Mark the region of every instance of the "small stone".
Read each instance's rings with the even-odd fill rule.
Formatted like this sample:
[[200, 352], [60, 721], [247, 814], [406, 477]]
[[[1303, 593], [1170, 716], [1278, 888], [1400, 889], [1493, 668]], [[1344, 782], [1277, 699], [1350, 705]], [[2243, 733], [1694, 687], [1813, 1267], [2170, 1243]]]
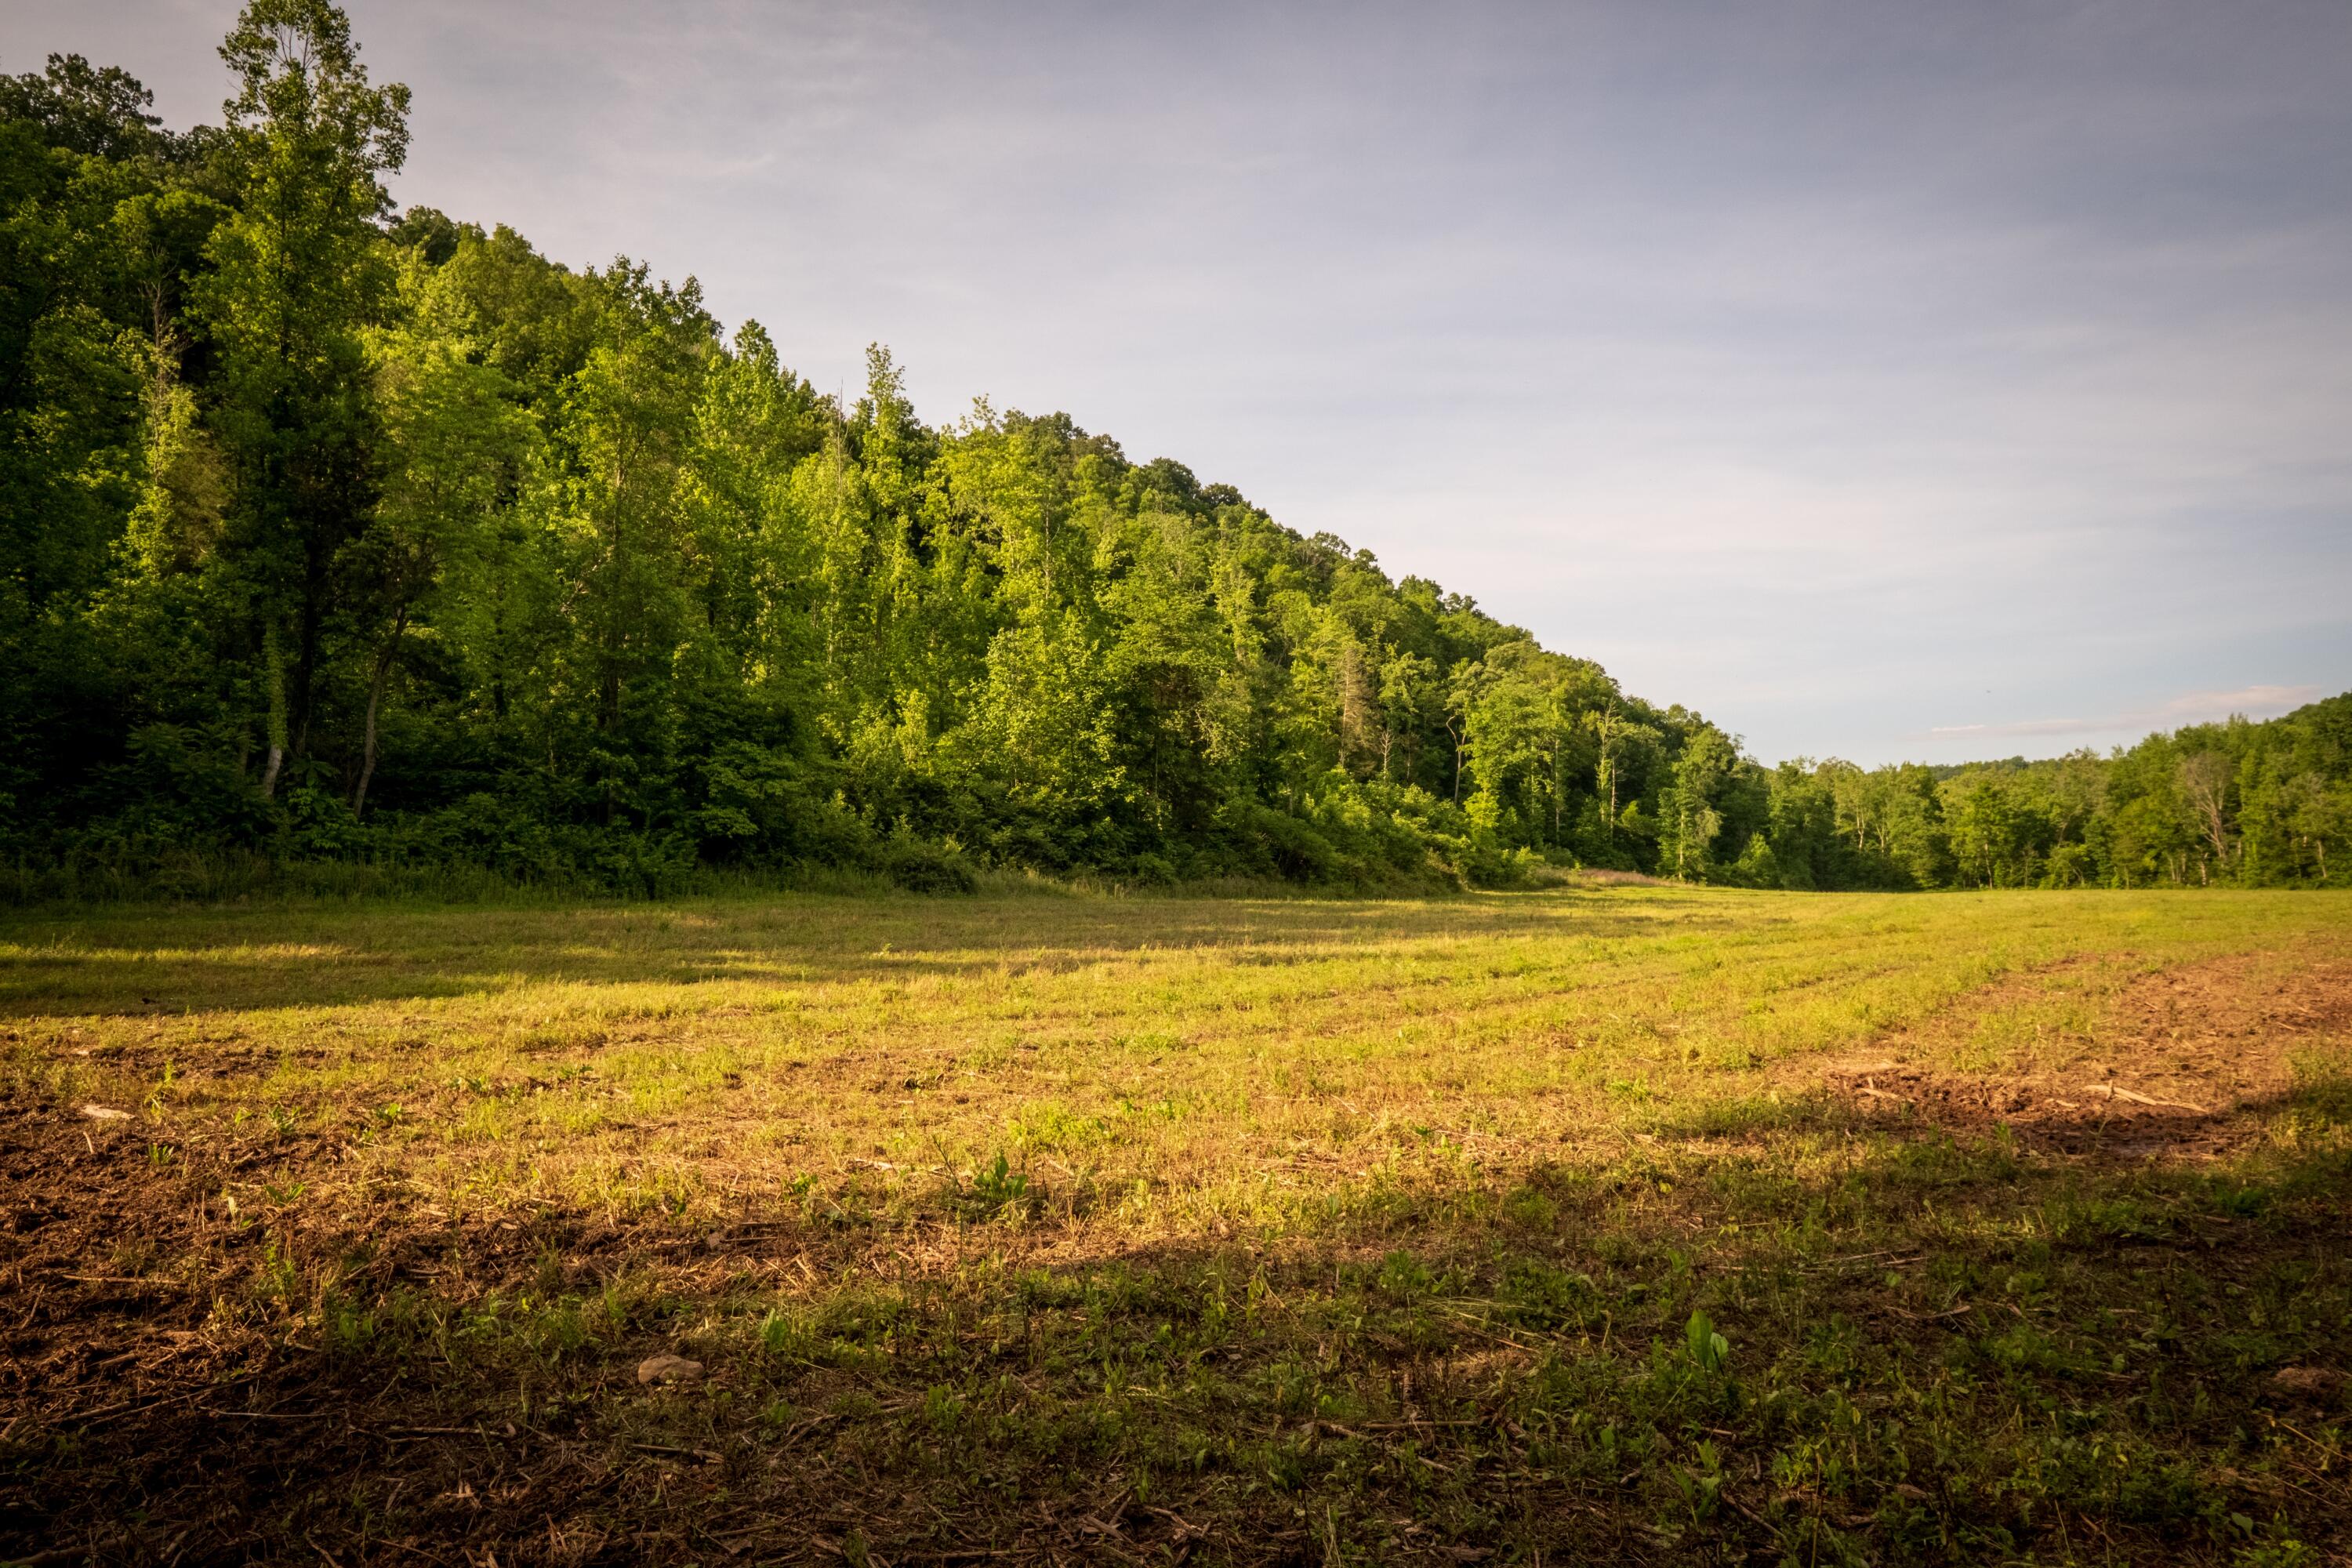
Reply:
[[79, 1113], [86, 1118], [101, 1121], [126, 1121], [131, 1119], [131, 1113], [125, 1110], [95, 1103], [84, 1103], [79, 1108]]
[[636, 1375], [641, 1384], [687, 1384], [699, 1381], [704, 1373], [703, 1364], [699, 1362], [669, 1353], [661, 1353], [647, 1358], [639, 1363]]
[[2274, 1387], [2283, 1392], [2298, 1394], [2323, 1395], [2333, 1392], [2343, 1380], [2343, 1374], [2329, 1369], [2306, 1366], [2289, 1366], [2276, 1369], [2271, 1380]]

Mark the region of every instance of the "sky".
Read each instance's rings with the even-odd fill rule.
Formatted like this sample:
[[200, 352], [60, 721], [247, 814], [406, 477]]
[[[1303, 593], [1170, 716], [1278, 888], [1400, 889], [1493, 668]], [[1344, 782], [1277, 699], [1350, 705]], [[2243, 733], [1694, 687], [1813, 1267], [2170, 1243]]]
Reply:
[[[1135, 459], [1171, 456], [1304, 532], [1329, 531], [1611, 670], [1631, 693], [1706, 713], [1766, 761], [1837, 755], [1862, 763], [2053, 754], [2241, 711], [2258, 718], [2352, 687], [2352, 6], [2342, 0], [1740, 0], [1522, 5], [702, 3], [656, 7], [614, 0], [350, 0], [364, 63], [414, 90], [413, 148], [394, 196], [521, 231], [549, 256], [582, 267], [631, 255], [673, 280], [696, 276], [722, 321], [759, 320], [820, 390], [856, 393], [868, 342], [889, 345], [926, 419], [951, 423], [978, 397], [1112, 435]], [[0, 11], [0, 70], [76, 51], [140, 77], [170, 125], [219, 118], [226, 0], [13, 0]]]

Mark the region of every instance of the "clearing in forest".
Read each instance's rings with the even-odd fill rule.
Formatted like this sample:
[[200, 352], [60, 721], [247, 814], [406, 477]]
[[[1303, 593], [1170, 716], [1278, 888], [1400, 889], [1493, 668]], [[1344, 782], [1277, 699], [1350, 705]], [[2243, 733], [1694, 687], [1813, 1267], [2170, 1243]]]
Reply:
[[399, 904], [16, 912], [1, 920], [0, 1553], [131, 1562], [2316, 1562], [2352, 1547], [2345, 1330], [2352, 1321], [2352, 903], [2314, 893], [1789, 895], [1598, 886], [1422, 901], [1008, 896], [452, 908]]

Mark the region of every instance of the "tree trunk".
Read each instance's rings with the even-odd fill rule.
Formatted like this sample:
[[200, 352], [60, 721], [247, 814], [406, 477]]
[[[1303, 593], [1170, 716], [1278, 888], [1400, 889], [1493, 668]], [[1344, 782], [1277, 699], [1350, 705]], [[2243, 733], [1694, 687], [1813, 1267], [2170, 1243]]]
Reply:
[[379, 710], [404, 629], [406, 611], [404, 607], [397, 615], [391, 638], [379, 652], [373, 670], [364, 723], [362, 765], [355, 790], [352, 807], [354, 818], [362, 816], [377, 757]]
[[278, 638], [274, 623], [264, 629], [263, 654], [268, 701], [268, 752], [260, 788], [264, 802], [272, 802], [288, 751], [288, 721], [283, 667]]
[[1552, 778], [1550, 782], [1554, 821], [1553, 826], [1553, 845], [1556, 848], [1561, 841], [1562, 787], [1559, 773], [1559, 748], [1556, 742], [1553, 751]]
[[326, 582], [328, 564], [324, 557], [324, 541], [318, 539], [314, 528], [312, 540], [306, 543], [306, 566], [302, 599], [298, 621], [294, 676], [287, 699], [290, 734], [289, 754], [297, 758], [309, 757], [309, 727], [312, 718], [327, 593]]

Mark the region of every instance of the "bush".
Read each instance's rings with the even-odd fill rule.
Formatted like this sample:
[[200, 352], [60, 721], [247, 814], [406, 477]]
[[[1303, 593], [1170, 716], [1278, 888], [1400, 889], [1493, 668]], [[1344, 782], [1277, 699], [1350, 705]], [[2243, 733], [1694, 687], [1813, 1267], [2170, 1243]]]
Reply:
[[892, 883], [904, 890], [925, 894], [969, 894], [977, 890], [977, 871], [960, 850], [907, 836], [892, 839], [885, 853], [882, 868]]

